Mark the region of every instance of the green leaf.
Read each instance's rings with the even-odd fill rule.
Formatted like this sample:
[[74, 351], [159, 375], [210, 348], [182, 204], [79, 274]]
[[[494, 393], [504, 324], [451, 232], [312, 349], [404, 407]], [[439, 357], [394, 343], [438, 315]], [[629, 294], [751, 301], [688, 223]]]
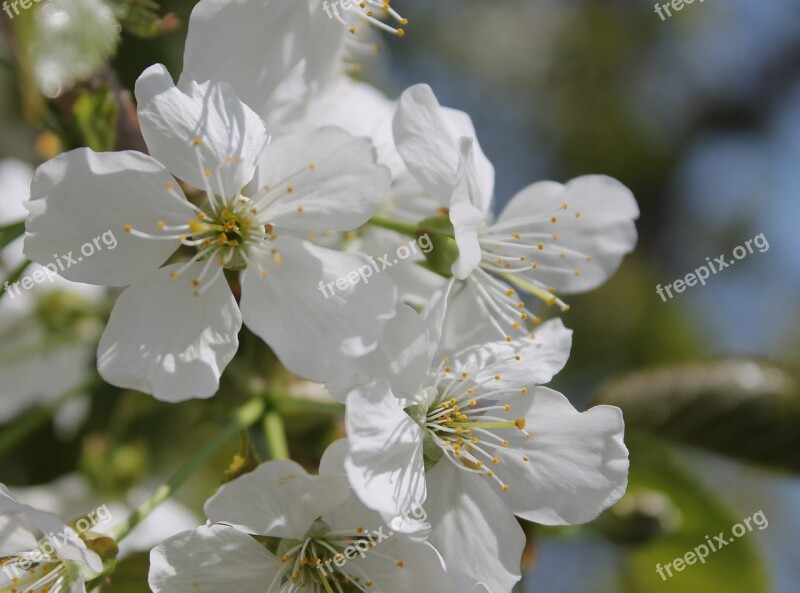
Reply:
[[24, 234], [25, 230], [25, 220], [14, 223], [1, 227], [0, 228], [0, 249], [4, 248], [16, 239]]
[[755, 548], [757, 528], [715, 552], [710, 552], [702, 564], [696, 560], [679, 572], [671, 568], [672, 578], [664, 571], [665, 579], [658, 575], [656, 565], [664, 566], [705, 544], [708, 548], [707, 536], [712, 539], [722, 531], [726, 539], [731, 539], [732, 528], [747, 518], [734, 515], [715, 497], [704, 489], [685, 469], [674, 460], [666, 448], [648, 440], [636, 439], [631, 442], [631, 468], [628, 495], [612, 512], [618, 515], [636, 506], [630, 500], [639, 500], [639, 506], [652, 514], [662, 514], [664, 530], [661, 535], [645, 544], [631, 547], [625, 562], [623, 593], [705, 593], [720, 591], [732, 593], [760, 593], [768, 591], [764, 567]]
[[108, 85], [104, 84], [95, 90], [81, 90], [73, 108], [75, 123], [85, 145], [98, 152], [111, 151], [115, 149], [119, 106]]
[[750, 360], [729, 359], [712, 362], [688, 364], [631, 374], [602, 387], [596, 402], [619, 406], [624, 412], [627, 431], [651, 434], [670, 441], [705, 449], [738, 460], [777, 469], [800, 472], [800, 390], [796, 377], [775, 364]]

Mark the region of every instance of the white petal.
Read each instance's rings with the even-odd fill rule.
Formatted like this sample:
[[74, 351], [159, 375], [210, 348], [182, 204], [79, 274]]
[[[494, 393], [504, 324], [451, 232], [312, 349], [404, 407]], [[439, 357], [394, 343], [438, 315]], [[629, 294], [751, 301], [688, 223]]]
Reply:
[[478, 239], [478, 229], [484, 221], [484, 215], [475, 205], [479, 200], [479, 190], [477, 183], [474, 156], [473, 142], [471, 138], [464, 137], [459, 140], [459, 163], [456, 178], [456, 184], [451, 199], [449, 216], [454, 228], [455, 239], [459, 250], [459, 257], [452, 267], [452, 272], [455, 277], [464, 280], [478, 266], [481, 260], [481, 249]]
[[467, 349], [453, 357], [453, 372], [458, 375], [462, 369], [468, 372], [477, 384], [476, 393], [485, 390], [508, 389], [512, 390], [547, 383], [564, 367], [569, 357], [573, 332], [565, 327], [559, 318], [544, 323], [535, 333], [535, 339], [521, 339], [510, 342], [504, 341], [492, 342]]
[[192, 79], [202, 82], [209, 80], [227, 81], [235, 90], [238, 96], [260, 114], [269, 97], [284, 77], [300, 60], [309, 44], [309, 9], [307, 1], [261, 0], [242, 2], [226, 0], [202, 0], [194, 8], [190, 18], [184, 56], [184, 72], [181, 77], [181, 88], [185, 88]]
[[[449, 356], [470, 346], [505, 339], [507, 332], [500, 332], [487, 318], [494, 313], [486, 310], [472, 282], [465, 282], [452, 279], [449, 290], [437, 293], [425, 313], [433, 324], [439, 328], [438, 348], [434, 360]], [[475, 323], [475, 320], [484, 320], [480, 323]]]
[[[37, 168], [31, 191], [31, 201], [25, 204], [31, 214], [26, 223], [25, 254], [34, 261], [55, 270], [69, 280], [108, 286], [125, 286], [157, 269], [179, 246], [177, 241], [157, 241], [137, 238], [124, 232], [126, 223], [143, 232], [158, 232], [157, 221], [162, 220], [169, 225], [184, 225], [194, 214], [173, 179], [162, 165], [152, 158], [137, 152], [96, 153], [84, 147], [62, 154]], [[180, 197], [171, 197], [166, 188], [171, 183]]]
[[[630, 190], [619, 182], [609, 177], [595, 175], [576, 178], [565, 185], [547, 181], [534, 184], [524, 189], [511, 200], [497, 220], [497, 225], [503, 224], [510, 237], [511, 231], [543, 233], [548, 237], [542, 240], [543, 250], [516, 252], [512, 247], [507, 253], [514, 255], [526, 255], [537, 262], [538, 267], [521, 274], [526, 278], [537, 281], [545, 286], [554, 286], [559, 292], [572, 293], [587, 291], [603, 283], [619, 266], [625, 254], [633, 250], [637, 237], [634, 221], [639, 215], [638, 206]], [[552, 241], [549, 234], [554, 234], [559, 238]], [[550, 222], [553, 216], [557, 222]]]
[[343, 475], [310, 476], [299, 464], [292, 461], [272, 461], [261, 464], [257, 469], [222, 486], [205, 504], [205, 511], [211, 522], [221, 522], [233, 525], [251, 534], [283, 538], [301, 538], [318, 517], [342, 504], [351, 494]]
[[359, 555], [341, 569], [353, 579], [362, 574], [366, 574], [374, 583], [376, 589], [393, 593], [416, 593], [434, 591], [438, 593], [455, 593], [459, 590], [445, 571], [440, 555], [432, 545], [426, 542], [417, 541], [399, 534], [395, 534], [388, 539], [377, 544], [374, 549], [375, 553], [366, 552], [363, 559]]
[[262, 119], [237, 97], [230, 85], [219, 81], [189, 84], [185, 93], [176, 88], [169, 73], [163, 65], [156, 64], [144, 71], [137, 81], [135, 87], [141, 129], [151, 155], [166, 165], [173, 174], [197, 188], [205, 189], [206, 180], [215, 194], [232, 198], [252, 179], [258, 158], [270, 138]]
[[222, 372], [235, 354], [238, 347], [238, 332], [241, 327], [241, 315], [223, 274], [200, 295], [195, 297], [191, 280], [200, 274], [203, 264], [195, 263], [175, 280], [169, 275], [183, 264], [167, 266], [125, 290], [118, 298], [98, 347], [98, 371], [107, 382], [117, 386], [150, 393], [162, 401], [177, 402], [192, 398], [208, 398], [216, 393]]
[[[245, 324], [271, 347], [283, 364], [293, 372], [311, 380], [323, 382], [333, 378], [345, 357], [363, 356], [376, 348], [385, 324], [395, 313], [396, 288], [388, 275], [375, 273], [364, 282], [358, 275], [359, 267], [374, 273], [366, 256], [329, 250], [289, 236], [283, 235], [270, 243], [277, 252], [256, 251], [251, 254], [251, 264], [243, 274], [241, 306]], [[336, 290], [337, 278], [344, 289]], [[346, 280], [348, 276], [355, 279], [355, 285]], [[267, 275], [258, 270], [259, 265]]]
[[507, 400], [511, 407], [510, 412], [500, 412], [500, 417], [526, 417], [525, 430], [533, 435], [530, 440], [518, 433], [510, 439], [512, 448], [527, 456], [528, 463], [510, 452], [497, 450], [502, 462], [497, 466], [497, 475], [509, 484], [509, 491], [499, 493], [517, 515], [531, 521], [551, 525], [580, 524], [593, 520], [598, 514], [621, 498], [627, 486], [628, 452], [623, 441], [624, 425], [621, 410], [611, 406], [598, 406], [579, 414], [562, 394], [540, 386], [528, 393], [514, 396]]
[[350, 230], [362, 225], [375, 213], [389, 190], [391, 175], [388, 168], [378, 164], [375, 149], [370, 139], [365, 137], [358, 138], [339, 128], [325, 127], [311, 132], [289, 135], [277, 139], [262, 153], [255, 183], [257, 188], [270, 187], [265, 199], [271, 203], [260, 216], [277, 227], [299, 230]]
[[420, 84], [409, 88], [401, 96], [393, 124], [395, 143], [409, 170], [435, 197], [441, 200], [444, 207], [448, 207], [447, 201], [455, 186], [459, 160], [458, 139], [465, 136], [474, 138], [477, 182], [480, 189], [480, 209], [484, 215], [488, 214], [494, 187], [494, 168], [480, 149], [471, 121], [466, 114], [453, 110], [442, 108], [428, 85]]
[[346, 416], [345, 422], [349, 439], [349, 451], [345, 464], [348, 479], [355, 492], [366, 506], [382, 513], [399, 515], [423, 504], [426, 495], [425, 474], [422, 452], [423, 439], [421, 429], [403, 410], [399, 402], [393, 395], [387, 382], [377, 382], [352, 391], [347, 399]]
[[525, 535], [511, 511], [491, 488], [485, 477], [460, 470], [444, 458], [428, 473], [429, 493], [425, 508], [433, 527], [429, 541], [442, 555], [448, 568], [486, 584], [491, 593], [509, 593], [519, 579], [521, 558], [525, 543]]
[[333, 396], [340, 402], [344, 402], [347, 394], [355, 387], [376, 380], [385, 380], [389, 382], [392, 392], [398, 399], [408, 402], [413, 402], [430, 370], [431, 355], [424, 323], [418, 314], [409, 306], [402, 304], [398, 306], [396, 316], [387, 323], [382, 337], [374, 351], [365, 356], [347, 360], [340, 370], [341, 375], [333, 382], [329, 382], [326, 386]]
[[151, 551], [148, 581], [151, 589], [156, 593], [213, 593], [232, 590], [238, 593], [262, 593], [281, 568], [280, 561], [251, 537], [231, 527], [221, 525], [200, 526], [194, 530], [181, 533], [165, 541]]

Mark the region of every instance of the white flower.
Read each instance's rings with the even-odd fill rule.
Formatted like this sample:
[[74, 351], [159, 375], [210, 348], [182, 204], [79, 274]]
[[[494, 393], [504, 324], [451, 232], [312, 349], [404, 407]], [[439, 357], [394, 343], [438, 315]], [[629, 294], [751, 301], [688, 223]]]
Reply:
[[[4, 285], [0, 295], [0, 383], [4, 386], [0, 402], [0, 423], [8, 422], [33, 407], [53, 401], [65, 393], [76, 388], [88, 378], [93, 355], [92, 348], [84, 343], [79, 343], [79, 337], [68, 343], [54, 343], [48, 336], [48, 328], [36, 314], [44, 298], [67, 300], [75, 305], [94, 304], [102, 297], [103, 289], [67, 281], [53, 274], [46, 274], [41, 266], [33, 263], [26, 268], [25, 276], [45, 277], [47, 281], [35, 284], [29, 291], [5, 283], [6, 272], [10, 273], [25, 262], [21, 237], [5, 247], [0, 255], [0, 267]], [[33, 168], [22, 161], [8, 159], [0, 161], [0, 227], [24, 220], [27, 213], [23, 204], [29, 197]], [[83, 419], [88, 408], [88, 397], [74, 397], [60, 407], [55, 417], [56, 428], [63, 437], [72, 433]], [[47, 368], [52, 372], [43, 373], [42, 368]]]
[[432, 527], [430, 541], [442, 554], [448, 567], [486, 584], [492, 593], [508, 592], [519, 577], [519, 561], [525, 539], [513, 515], [544, 524], [576, 524], [590, 521], [622, 496], [627, 485], [628, 455], [623, 440], [624, 426], [620, 409], [602, 405], [579, 414], [562, 394], [539, 385], [548, 382], [567, 362], [572, 334], [556, 319], [541, 325], [533, 340], [501, 341], [468, 348], [450, 358], [430, 362], [437, 345], [435, 328], [425, 353], [418, 337], [426, 333], [412, 311], [399, 314], [388, 327], [379, 351], [370, 355], [358, 380], [366, 381], [370, 373], [383, 371], [384, 379], [353, 388], [346, 398], [346, 425], [350, 447], [345, 466], [351, 486], [365, 504], [390, 518], [424, 502]]
[[[376, 164], [372, 142], [332, 127], [284, 137], [267, 146], [269, 135], [261, 119], [238, 100], [227, 83], [191, 83], [186, 94], [175, 87], [165, 67], [156, 64], [144, 72], [136, 84], [140, 123], [151, 157], [136, 152], [96, 153], [83, 148], [58, 156], [40, 167], [33, 182], [25, 247], [29, 258], [42, 263], [56, 253], [79, 255], [82, 244], [109, 230], [120, 233], [117, 248], [98, 251], [61, 272], [71, 280], [110, 286], [129, 286], [118, 299], [98, 348], [98, 371], [109, 383], [150, 393], [160, 399], [171, 401], [214, 395], [222, 371], [235, 354], [242, 321], [273, 348], [280, 360], [292, 371], [313, 380], [325, 380], [345, 357], [363, 355], [376, 347], [385, 320], [393, 314], [396, 290], [389, 277], [376, 277], [367, 285], [356, 285], [328, 300], [320, 297], [319, 284], [334, 281], [366, 263], [366, 256], [331, 251], [297, 238], [296, 234], [322, 230], [348, 230], [363, 224], [378, 207], [390, 184], [389, 170]], [[206, 192], [207, 200], [199, 207], [188, 201], [174, 177]], [[241, 312], [223, 273], [241, 271]], [[196, 252], [188, 261], [160, 267], [181, 245]]]
[[[529, 311], [515, 289], [535, 295], [550, 305], [568, 306], [555, 294], [584, 292], [602, 284], [618, 267], [624, 255], [633, 249], [637, 237], [634, 221], [640, 213], [632, 193], [616, 180], [598, 175], [579, 177], [564, 185], [547, 181], [536, 183], [524, 189], [511, 199], [494, 222], [490, 210], [494, 188], [494, 170], [480, 149], [468, 118], [454, 122], [451, 111], [442, 108], [428, 85], [417, 85], [405, 91], [400, 100], [394, 123], [395, 143], [410, 172], [447, 208], [460, 255], [451, 270], [456, 280], [437, 297], [452, 300], [442, 346], [456, 348], [472, 344], [524, 335], [541, 319]], [[477, 317], [489, 320], [485, 327], [463, 327]]]
[[53, 593], [85, 593], [85, 582], [99, 575], [103, 568], [102, 560], [96, 553], [88, 549], [85, 543], [57, 516], [17, 502], [5, 486], [0, 483], [0, 591], [24, 591], [34, 593], [46, 592]]
[[[47, 510], [63, 517], [79, 517], [89, 510], [103, 507], [106, 512], [102, 516], [97, 516], [91, 529], [92, 533], [101, 535], [110, 533], [113, 528], [126, 519], [153, 490], [153, 488], [137, 487], [126, 493], [125, 500], [103, 497], [93, 491], [89, 482], [84, 476], [75, 473], [65, 475], [46, 485], [23, 488], [15, 488], [15, 497], [21, 502], [40, 509]], [[169, 499], [161, 504], [149, 515], [145, 518], [119, 543], [117, 559], [121, 559], [133, 553], [147, 551], [165, 539], [197, 525], [197, 516], [177, 500]]]
[[379, 515], [363, 506], [350, 492], [345, 479], [340, 475], [343, 450], [339, 443], [332, 446], [323, 459], [319, 476], [310, 476], [299, 464], [289, 461], [266, 462], [255, 470], [223, 486], [204, 506], [212, 524], [175, 536], [152, 550], [149, 583], [155, 593], [181, 593], [185, 591], [254, 593], [337, 592], [417, 593], [421, 591], [456, 592], [443, 567], [440, 556], [431, 545], [388, 530]]

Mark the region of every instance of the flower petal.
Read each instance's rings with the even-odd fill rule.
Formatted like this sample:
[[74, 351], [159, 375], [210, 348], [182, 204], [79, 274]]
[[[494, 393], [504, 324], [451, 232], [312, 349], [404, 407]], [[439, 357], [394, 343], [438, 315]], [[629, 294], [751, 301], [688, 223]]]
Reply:
[[444, 458], [428, 474], [429, 493], [425, 507], [433, 528], [429, 541], [442, 555], [449, 570], [466, 575], [485, 584], [491, 593], [510, 593], [515, 583], [521, 578], [520, 571], [521, 556], [525, 545], [525, 535], [511, 511], [491, 488], [484, 477], [460, 470]]
[[[628, 452], [623, 440], [624, 424], [621, 411], [614, 406], [597, 406], [579, 414], [561, 393], [539, 386], [526, 394], [520, 394], [509, 399], [510, 412], [499, 412], [501, 417], [526, 417], [526, 431], [533, 435], [529, 440], [519, 433], [509, 438], [510, 450], [497, 450], [501, 460], [496, 474], [509, 484], [509, 491], [499, 493], [517, 515], [528, 520], [550, 525], [580, 524], [593, 520], [598, 514], [621, 498], [627, 486]], [[530, 458], [526, 463], [513, 449]]]
[[[344, 253], [322, 248], [290, 236], [283, 235], [270, 242], [275, 252], [257, 251], [251, 252], [251, 263], [243, 275], [241, 306], [245, 324], [271, 346], [282, 363], [293, 372], [311, 380], [324, 382], [335, 377], [345, 357], [363, 356], [376, 348], [386, 322], [395, 315], [396, 288], [387, 274], [369, 276], [364, 284], [358, 276], [359, 268], [370, 268], [367, 257], [360, 254]], [[346, 281], [349, 275], [355, 282]], [[336, 284], [344, 287], [337, 291]]]
[[349, 451], [345, 463], [345, 467], [349, 481], [355, 492], [366, 506], [379, 512], [391, 515], [399, 515], [421, 505], [426, 498], [425, 473], [422, 452], [423, 441], [421, 429], [403, 409], [390, 390], [388, 382], [380, 381], [354, 390], [348, 395], [345, 420], [349, 442]]
[[170, 274], [180, 268], [181, 264], [167, 266], [125, 290], [118, 298], [98, 347], [98, 371], [105, 380], [113, 385], [149, 393], [161, 401], [177, 402], [192, 398], [208, 398], [216, 393], [223, 370], [232, 359], [238, 347], [238, 332], [241, 327], [241, 315], [224, 276], [220, 275], [200, 296], [194, 296], [194, 288], [188, 279], [199, 276], [204, 264], [196, 263], [184, 271], [179, 279], [173, 280]]
[[137, 81], [135, 87], [141, 129], [151, 155], [163, 163], [177, 176], [197, 188], [205, 189], [207, 182], [215, 194], [231, 199], [252, 179], [258, 158], [270, 138], [262, 119], [238, 98], [229, 84], [222, 82], [189, 83], [184, 93], [176, 87], [169, 73], [163, 65], [156, 64], [144, 71]]
[[442, 206], [449, 207], [447, 202], [455, 186], [459, 160], [458, 138], [465, 137], [475, 138], [476, 179], [480, 192], [480, 209], [484, 216], [488, 214], [494, 187], [494, 168], [480, 149], [472, 123], [468, 116], [462, 112], [441, 107], [430, 87], [424, 83], [408, 88], [401, 96], [393, 124], [395, 143], [409, 170], [429, 192], [442, 201]]
[[478, 236], [478, 229], [484, 221], [484, 215], [475, 205], [479, 200], [475, 166], [473, 143], [471, 138], [463, 137], [458, 141], [459, 151], [459, 161], [455, 187], [451, 197], [449, 216], [454, 228], [455, 239], [459, 250], [459, 257], [452, 267], [452, 272], [455, 277], [463, 280], [479, 265], [482, 257]]
[[261, 0], [243, 2], [226, 0], [201, 0], [194, 8], [190, 18], [184, 56], [184, 70], [180, 82], [181, 88], [186, 88], [192, 79], [201, 82], [209, 80], [227, 81], [235, 90], [238, 96], [257, 112], [262, 113], [268, 99], [280, 82], [301, 59], [310, 43], [309, 34], [309, 7], [307, 1]]
[[211, 521], [230, 524], [250, 534], [284, 538], [301, 538], [318, 517], [342, 504], [351, 494], [343, 475], [310, 476], [298, 463], [291, 461], [271, 461], [262, 464], [254, 470], [222, 486], [205, 504], [205, 512]]
[[340, 370], [340, 375], [334, 382], [329, 382], [326, 386], [333, 396], [340, 402], [344, 402], [348, 393], [358, 385], [362, 385], [373, 380], [387, 380], [395, 397], [406, 402], [412, 402], [420, 390], [422, 384], [429, 372], [431, 357], [425, 325], [419, 315], [409, 306], [402, 304], [397, 307], [397, 315], [386, 324], [383, 336], [375, 350], [365, 356], [347, 360]]
[[416, 540], [401, 534], [395, 534], [379, 544], [376, 553], [366, 552], [363, 558], [358, 556], [343, 567], [342, 571], [353, 579], [365, 573], [373, 581], [377, 590], [395, 593], [418, 593], [422, 591], [434, 591], [438, 593], [455, 593], [462, 590], [457, 588], [445, 570], [440, 554], [430, 543]]
[[625, 254], [633, 250], [638, 238], [634, 222], [639, 216], [638, 206], [632, 193], [621, 183], [609, 177], [594, 175], [575, 178], [565, 185], [547, 181], [534, 184], [524, 189], [511, 200], [498, 218], [496, 225], [503, 225], [503, 233], [534, 233], [547, 237], [539, 242], [539, 249], [532, 252], [524, 247], [505, 249], [505, 255], [526, 255], [537, 262], [537, 266], [520, 274], [542, 286], [553, 286], [558, 292], [573, 293], [591, 290], [604, 282], [619, 266]]
[[84, 147], [60, 155], [38, 167], [32, 184], [31, 201], [25, 203], [30, 215], [26, 222], [25, 254], [32, 260], [49, 267], [72, 281], [109, 286], [125, 286], [155, 271], [179, 246], [178, 241], [158, 241], [138, 238], [123, 232], [126, 223], [143, 232], [157, 232], [159, 219], [170, 225], [186, 224], [193, 212], [174, 180], [162, 165], [152, 158], [138, 152], [96, 153]]
[[282, 568], [279, 560], [251, 537], [232, 527], [221, 525], [209, 525], [181, 533], [166, 540], [151, 551], [148, 581], [153, 593], [186, 593], [232, 591], [239, 593], [262, 593]]
[[554, 319], [547, 322], [537, 329], [534, 339], [519, 339], [511, 342], [503, 341], [492, 342], [469, 348], [454, 356], [452, 365], [454, 374], [458, 375], [462, 370], [467, 371], [478, 385], [475, 389], [476, 393], [501, 389], [515, 390], [526, 387], [547, 383], [564, 367], [569, 357], [573, 332], [565, 327], [560, 319]]
[[376, 152], [371, 140], [365, 137], [356, 137], [339, 128], [329, 126], [310, 132], [283, 136], [275, 140], [262, 154], [256, 177], [256, 188], [268, 187], [262, 199], [269, 203], [260, 216], [277, 227], [298, 230], [350, 230], [362, 225], [375, 213], [389, 190], [391, 175], [387, 167], [377, 164]]

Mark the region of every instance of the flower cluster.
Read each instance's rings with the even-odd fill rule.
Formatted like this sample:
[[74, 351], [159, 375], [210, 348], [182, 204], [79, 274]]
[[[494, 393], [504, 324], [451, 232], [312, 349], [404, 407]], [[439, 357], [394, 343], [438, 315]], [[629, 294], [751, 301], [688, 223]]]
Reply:
[[[361, 23], [380, 23], [369, 7], [394, 16], [387, 3], [365, 2], [350, 14], [357, 20], [328, 19], [318, 0], [201, 0], [191, 13], [182, 74], [176, 84], [164, 65], [152, 65], [136, 81], [138, 118], [149, 153], [72, 150], [41, 165], [33, 178], [24, 253], [42, 265], [111, 229], [119, 244], [61, 272], [75, 282], [122, 288], [97, 349], [98, 371], [107, 382], [172, 402], [213, 396], [236, 353], [242, 324], [266, 343], [289, 371], [325, 387], [344, 406], [347, 437], [330, 445], [315, 476], [292, 461], [270, 461], [224, 485], [204, 506], [210, 523], [167, 539], [151, 551], [150, 588], [157, 593], [238, 591], [243, 593], [477, 591], [509, 593], [519, 577], [524, 535], [516, 517], [549, 525], [587, 523], [624, 495], [629, 462], [620, 410], [604, 405], [579, 413], [563, 395], [545, 386], [567, 363], [572, 334], [557, 317], [544, 321], [546, 311], [567, 311], [563, 295], [591, 290], [607, 280], [636, 242], [637, 205], [630, 191], [616, 180], [593, 174], [563, 184], [547, 181], [525, 187], [494, 217], [494, 168], [482, 150], [468, 114], [441, 106], [429, 85], [411, 86], [395, 101], [347, 75], [350, 56], [373, 46]], [[324, 299], [319, 289], [370, 265], [374, 253], [385, 253], [425, 235], [431, 247], [361, 283], [353, 282]], [[82, 591], [86, 570], [73, 568], [80, 561], [96, 574], [101, 568], [78, 541], [64, 564], [39, 565], [34, 590], [62, 591], [57, 585], [72, 574], [71, 591]]]

